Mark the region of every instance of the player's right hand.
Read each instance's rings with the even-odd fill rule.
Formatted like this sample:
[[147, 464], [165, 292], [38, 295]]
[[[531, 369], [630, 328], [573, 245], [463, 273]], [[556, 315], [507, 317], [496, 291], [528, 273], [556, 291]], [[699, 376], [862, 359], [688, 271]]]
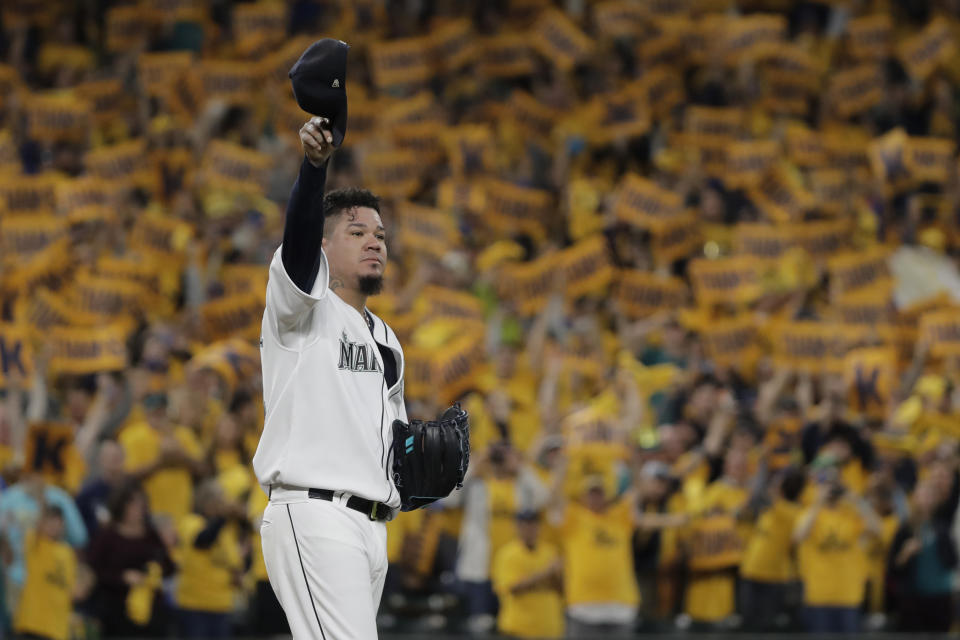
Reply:
[[333, 141], [329, 119], [321, 117], [313, 117], [302, 126], [299, 132], [301, 143], [305, 154], [309, 162], [314, 166], [318, 168], [324, 164], [332, 154], [334, 150]]

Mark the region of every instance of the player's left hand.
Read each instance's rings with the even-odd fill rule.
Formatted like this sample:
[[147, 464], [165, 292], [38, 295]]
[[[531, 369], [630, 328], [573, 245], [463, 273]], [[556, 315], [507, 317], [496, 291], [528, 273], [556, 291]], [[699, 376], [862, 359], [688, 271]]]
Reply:
[[328, 119], [323, 117], [313, 117], [302, 126], [299, 132], [301, 143], [305, 154], [309, 162], [314, 166], [318, 168], [326, 162], [334, 151], [333, 138], [330, 128], [330, 123]]

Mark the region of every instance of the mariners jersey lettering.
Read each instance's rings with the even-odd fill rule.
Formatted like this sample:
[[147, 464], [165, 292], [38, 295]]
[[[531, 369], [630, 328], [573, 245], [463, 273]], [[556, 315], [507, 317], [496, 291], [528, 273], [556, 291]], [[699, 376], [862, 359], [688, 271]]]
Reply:
[[368, 344], [362, 343], [351, 342], [345, 333], [341, 335], [340, 344], [340, 357], [337, 369], [354, 371], [375, 372], [383, 373], [376, 356], [377, 349], [373, 348]]
[[[393, 420], [407, 420], [403, 399], [403, 353], [395, 334], [382, 320], [372, 314], [373, 332], [362, 315], [328, 287], [329, 271], [326, 256], [322, 254], [320, 270], [309, 295], [296, 286], [284, 269], [278, 247], [270, 266], [262, 328], [261, 354], [266, 415], [264, 429], [252, 463], [259, 482], [264, 487], [274, 484], [344, 491], [399, 508], [399, 498], [389, 472]], [[378, 343], [390, 349], [397, 364], [398, 380], [388, 389]]]

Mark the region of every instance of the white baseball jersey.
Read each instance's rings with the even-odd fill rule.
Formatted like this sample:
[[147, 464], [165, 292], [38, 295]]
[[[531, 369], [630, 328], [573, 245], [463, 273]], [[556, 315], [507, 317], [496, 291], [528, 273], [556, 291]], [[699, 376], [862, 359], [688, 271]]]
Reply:
[[[370, 314], [374, 322], [372, 331], [362, 314], [329, 289], [329, 269], [325, 253], [310, 295], [299, 289], [286, 272], [278, 247], [270, 265], [261, 338], [261, 354], [266, 423], [252, 464], [261, 486], [282, 485], [343, 491], [398, 508], [401, 500], [390, 476], [392, 424], [395, 419], [407, 420], [403, 398], [404, 355], [394, 332], [379, 318]], [[377, 343], [391, 349], [397, 366], [397, 382], [388, 389]]]

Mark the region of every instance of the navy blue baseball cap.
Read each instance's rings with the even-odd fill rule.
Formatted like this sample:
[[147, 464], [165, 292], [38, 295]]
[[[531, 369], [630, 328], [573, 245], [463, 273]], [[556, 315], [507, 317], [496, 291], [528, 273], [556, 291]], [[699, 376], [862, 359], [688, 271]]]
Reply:
[[330, 38], [324, 38], [312, 44], [301, 56], [289, 72], [295, 97], [301, 109], [313, 115], [330, 119], [334, 146], [340, 146], [345, 135], [347, 120], [347, 99], [345, 81], [347, 54], [350, 47], [345, 42]]

